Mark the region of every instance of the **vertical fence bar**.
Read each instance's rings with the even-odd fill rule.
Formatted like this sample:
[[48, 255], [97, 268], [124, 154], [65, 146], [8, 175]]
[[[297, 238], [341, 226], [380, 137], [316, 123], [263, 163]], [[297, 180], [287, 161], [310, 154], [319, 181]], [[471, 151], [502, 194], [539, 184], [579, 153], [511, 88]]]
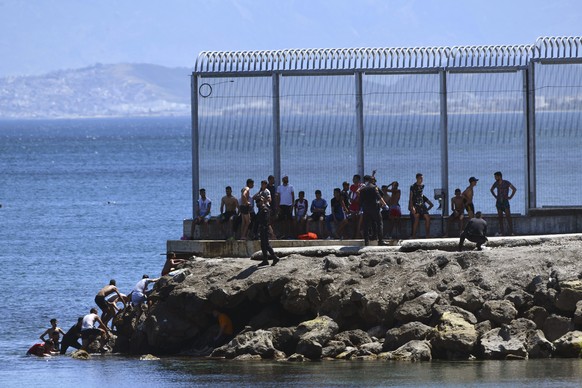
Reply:
[[272, 73], [272, 118], [273, 140], [273, 175], [275, 176], [276, 182], [280, 182], [281, 176], [281, 132], [280, 109], [280, 73]]
[[198, 102], [198, 77], [194, 72], [191, 77], [191, 115], [192, 119], [191, 126], [192, 148], [192, 219], [196, 218], [196, 210], [197, 194], [199, 190], [199, 177], [200, 173], [199, 156], [199, 133]]
[[525, 193], [526, 215], [529, 213], [529, 209], [537, 207], [536, 186], [536, 136], [535, 113], [535, 72], [534, 74], [535, 62], [530, 62], [527, 70], [523, 70], [524, 94], [524, 106], [526, 153], [526, 166], [527, 166], [525, 179], [526, 187]]
[[444, 69], [439, 71], [440, 85], [440, 123], [441, 155], [441, 186], [444, 190], [444, 194], [442, 206], [442, 215], [449, 214], [448, 203], [449, 194], [448, 196], [449, 185], [448, 178], [448, 121], [447, 98], [447, 73]]
[[356, 116], [357, 130], [356, 134], [357, 152], [357, 169], [358, 173], [362, 176], [364, 175], [364, 128], [363, 105], [363, 97], [362, 76], [362, 72], [355, 72], [355, 78]]

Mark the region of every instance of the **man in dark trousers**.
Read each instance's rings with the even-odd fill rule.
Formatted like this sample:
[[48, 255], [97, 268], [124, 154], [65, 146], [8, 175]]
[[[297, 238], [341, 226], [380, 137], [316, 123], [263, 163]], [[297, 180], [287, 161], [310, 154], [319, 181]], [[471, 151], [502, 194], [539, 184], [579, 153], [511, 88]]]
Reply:
[[362, 210], [363, 220], [363, 228], [364, 242], [366, 246], [369, 245], [370, 235], [370, 227], [374, 227], [378, 240], [378, 245], [387, 245], [383, 239], [383, 228], [382, 219], [380, 211], [380, 204], [387, 209], [387, 206], [377, 186], [373, 184], [372, 176], [366, 175], [364, 178], [364, 186], [359, 189], [359, 193], [360, 205]]
[[[258, 193], [253, 197], [257, 203], [260, 212], [257, 215], [257, 222], [259, 231], [262, 254], [263, 254], [263, 261], [257, 265], [260, 267], [268, 265], [268, 258], [272, 259], [272, 266], [276, 265], [279, 260], [272, 248], [269, 241], [270, 227], [270, 217], [271, 209], [270, 211], [271, 196], [269, 190], [265, 189]], [[263, 181], [261, 185], [262, 189], [264, 185], [265, 181]]]
[[470, 219], [460, 236], [458, 250], [462, 251], [465, 239], [466, 239], [477, 244], [477, 250], [482, 250], [481, 246], [488, 241], [486, 236], [487, 232], [487, 223], [482, 217], [482, 213], [479, 211], [475, 213], [475, 218]]

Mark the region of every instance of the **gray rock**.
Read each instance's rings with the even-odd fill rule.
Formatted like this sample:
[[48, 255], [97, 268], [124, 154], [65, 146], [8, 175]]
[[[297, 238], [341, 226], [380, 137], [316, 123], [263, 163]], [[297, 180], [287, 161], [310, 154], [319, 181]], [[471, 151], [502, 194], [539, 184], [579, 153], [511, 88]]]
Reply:
[[517, 290], [510, 293], [503, 298], [509, 301], [514, 305], [516, 309], [520, 311], [524, 311], [532, 307], [534, 299], [532, 295], [522, 290]]
[[546, 358], [551, 357], [554, 347], [545, 337], [542, 331], [536, 328], [536, 324], [532, 321], [524, 318], [521, 318], [514, 321], [509, 325], [494, 329], [484, 334], [481, 340], [482, 350], [485, 358], [490, 359], [525, 358]]
[[376, 355], [382, 352], [383, 348], [382, 344], [378, 342], [369, 342], [371, 343], [366, 343], [361, 345], [359, 349], [359, 350], [364, 352], [368, 354], [372, 354]]
[[308, 358], [314, 360], [322, 358], [322, 352], [323, 346], [317, 341], [313, 338], [308, 338], [306, 339], [300, 339], [297, 345], [296, 352], [303, 355]]
[[432, 307], [439, 299], [439, 295], [434, 290], [423, 294], [416, 298], [405, 302], [398, 307], [395, 312], [395, 317], [397, 321], [404, 323], [417, 321], [425, 323], [430, 321], [432, 314]]
[[553, 314], [552, 313], [545, 321], [543, 325], [543, 331], [547, 339], [552, 342], [561, 337], [573, 329], [572, 320], [569, 318]]
[[475, 313], [483, 307], [484, 299], [479, 290], [474, 287], [468, 287], [461, 295], [453, 297], [452, 302], [453, 305], [460, 307], [470, 312]]
[[428, 341], [422, 341], [414, 340], [405, 344], [397, 349], [393, 351], [379, 354], [378, 357], [380, 359], [389, 360], [412, 361], [432, 361], [431, 346]]
[[465, 321], [469, 323], [474, 325], [478, 322], [474, 314], [458, 306], [444, 305], [435, 305], [433, 310], [435, 314], [434, 314], [433, 318], [436, 318], [435, 325], [439, 323], [442, 315], [447, 312], [451, 313], [455, 313], [461, 315]]
[[573, 323], [580, 326], [581, 324], [582, 326], [582, 301], [578, 301], [576, 305], [576, 309], [575, 310], [573, 319]]
[[272, 342], [274, 347], [278, 350], [282, 351], [287, 354], [291, 354], [295, 352], [296, 347], [298, 339], [295, 335], [295, 328], [279, 327], [275, 327], [268, 330], [272, 332]]
[[295, 332], [295, 336], [300, 340], [309, 341], [314, 341], [320, 344], [325, 344], [337, 334], [339, 327], [334, 320], [327, 316], [320, 316], [312, 320], [306, 321], [299, 324]]
[[413, 340], [430, 340], [434, 334], [434, 329], [420, 322], [408, 322], [399, 327], [393, 328], [387, 331], [385, 335], [385, 339], [383, 345], [383, 351], [389, 351], [394, 350], [407, 343]]
[[338, 359], [346, 360], [351, 359], [355, 356], [356, 356], [358, 349], [355, 347], [346, 347], [346, 348], [343, 352], [336, 356], [337, 360]]
[[568, 358], [582, 358], [582, 331], [573, 331], [569, 332], [558, 339], [554, 341], [555, 349], [555, 356], [559, 357]]
[[367, 330], [367, 334], [371, 337], [380, 338], [384, 338], [386, 333], [387, 329], [385, 326], [379, 325], [371, 328]]
[[489, 320], [498, 325], [507, 324], [509, 323], [517, 317], [517, 311], [511, 302], [506, 300], [491, 300], [484, 303], [480, 313], [481, 320]]
[[249, 331], [241, 333], [226, 345], [214, 350], [211, 355], [214, 357], [220, 357], [233, 358], [244, 354], [251, 355], [256, 355], [268, 359], [273, 358], [276, 351], [272, 341], [273, 335], [270, 331], [264, 330], [258, 330], [256, 331]]
[[526, 347], [521, 339], [511, 336], [507, 327], [503, 327], [499, 328], [495, 328], [484, 334], [480, 341], [484, 358], [489, 359], [496, 359], [519, 358], [525, 359], [528, 355]]
[[561, 291], [557, 295], [555, 304], [557, 308], [563, 311], [570, 312], [574, 312], [576, 309], [576, 304], [582, 300], [582, 280], [574, 280], [570, 281], [564, 281], [560, 282]]
[[360, 329], [355, 329], [357, 330], [352, 330], [341, 332], [337, 334], [332, 338], [335, 340], [344, 342], [346, 346], [353, 346], [358, 347], [365, 344], [372, 342], [372, 340], [368, 334], [364, 331]]
[[538, 329], [543, 329], [544, 322], [548, 318], [549, 314], [546, 309], [540, 306], [533, 306], [524, 313], [524, 318], [528, 319], [534, 322]]
[[346, 344], [342, 341], [340, 341], [330, 340], [322, 350], [322, 352], [321, 356], [324, 358], [334, 358], [346, 350]]

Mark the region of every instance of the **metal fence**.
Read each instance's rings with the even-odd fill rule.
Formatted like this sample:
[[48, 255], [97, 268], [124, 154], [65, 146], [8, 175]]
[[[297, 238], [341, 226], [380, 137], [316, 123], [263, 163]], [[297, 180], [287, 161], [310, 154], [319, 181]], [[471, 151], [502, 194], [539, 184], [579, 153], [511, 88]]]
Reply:
[[454, 188], [466, 189], [470, 175], [480, 179], [475, 194], [476, 207], [486, 213], [495, 213], [494, 199], [489, 193], [494, 171], [501, 171], [519, 190], [512, 203], [512, 212], [524, 214], [536, 207], [581, 205], [582, 182], [578, 170], [582, 140], [582, 37], [545, 37], [531, 45], [406, 48], [294, 50], [199, 53], [192, 79], [193, 205], [199, 188], [205, 187], [217, 213], [225, 186], [231, 185], [236, 195], [249, 177], [258, 182], [268, 176], [288, 175], [297, 193], [304, 190], [308, 199], [313, 199], [315, 190], [320, 189], [329, 200], [334, 189], [357, 173], [362, 175], [376, 169], [379, 185], [399, 180], [403, 193], [402, 206], [407, 206], [408, 189], [418, 171], [424, 174], [427, 193], [442, 189], [448, 198], [443, 202], [445, 214]]

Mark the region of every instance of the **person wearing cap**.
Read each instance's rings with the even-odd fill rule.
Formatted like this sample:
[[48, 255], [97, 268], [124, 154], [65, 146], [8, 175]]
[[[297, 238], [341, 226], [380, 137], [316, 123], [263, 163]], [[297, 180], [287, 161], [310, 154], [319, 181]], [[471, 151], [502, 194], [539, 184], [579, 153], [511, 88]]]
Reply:
[[473, 202], [474, 191], [474, 187], [477, 185], [478, 179], [473, 176], [469, 178], [469, 186], [463, 191], [462, 195], [464, 206], [467, 211], [469, 219], [473, 218], [475, 210]]
[[293, 208], [295, 201], [294, 189], [292, 185], [289, 184], [289, 179], [287, 175], [282, 176], [282, 184], [277, 187], [276, 193], [276, 200], [279, 211], [278, 219], [284, 227], [282, 233], [284, 237], [290, 237], [293, 226]]
[[480, 247], [488, 241], [486, 236], [487, 232], [487, 222], [482, 218], [482, 214], [479, 210], [475, 215], [475, 218], [470, 219], [464, 229], [460, 236], [460, 242], [459, 240], [458, 250], [462, 251], [465, 239], [466, 239], [477, 244], [476, 249], [481, 251], [482, 247]]

